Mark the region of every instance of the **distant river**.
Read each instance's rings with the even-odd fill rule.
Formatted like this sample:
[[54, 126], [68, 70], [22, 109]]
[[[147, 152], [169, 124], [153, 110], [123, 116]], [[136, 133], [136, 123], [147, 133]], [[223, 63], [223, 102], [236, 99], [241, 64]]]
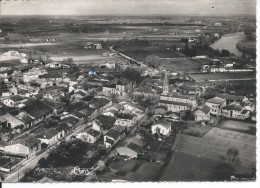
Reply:
[[238, 56], [236, 57], [242, 56], [242, 52], [239, 51], [236, 47], [237, 42], [243, 39], [244, 35], [244, 32], [236, 32], [238, 33], [233, 33], [227, 34], [222, 36], [221, 39], [210, 45], [213, 49], [217, 49], [221, 50], [224, 49], [228, 50], [236, 56]]

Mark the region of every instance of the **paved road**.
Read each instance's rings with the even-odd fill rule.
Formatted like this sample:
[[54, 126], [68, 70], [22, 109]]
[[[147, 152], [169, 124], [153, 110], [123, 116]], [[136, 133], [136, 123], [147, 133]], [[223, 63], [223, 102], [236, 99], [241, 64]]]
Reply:
[[[62, 140], [56, 143], [45, 151], [44, 152], [37, 155], [29, 159], [22, 164], [22, 165], [15, 169], [16, 170], [10, 173], [12, 174], [10, 174], [5, 178], [4, 182], [12, 183], [13, 182], [18, 182], [18, 173], [19, 175], [20, 180], [25, 174], [27, 172], [31, 169], [35, 167], [39, 160], [44, 157], [46, 158], [52, 150], [56, 148], [57, 146]], [[83, 124], [83, 125], [74, 130], [74, 132], [66, 136], [65, 139], [67, 142], [70, 138], [70, 137], [74, 135], [75, 136], [86, 128], [89, 129], [90, 129], [87, 124]]]

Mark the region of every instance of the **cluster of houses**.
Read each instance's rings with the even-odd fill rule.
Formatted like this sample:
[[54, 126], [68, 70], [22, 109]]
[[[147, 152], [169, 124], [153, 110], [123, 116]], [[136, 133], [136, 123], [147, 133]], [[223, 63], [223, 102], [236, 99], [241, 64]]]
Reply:
[[[245, 67], [237, 66], [236, 68], [236, 65], [239, 65], [241, 62], [236, 59], [229, 58], [223, 59], [218, 59], [204, 58], [203, 61], [201, 60], [203, 64], [201, 70], [201, 72], [206, 73], [211, 73], [228, 72], [233, 72], [250, 71], [254, 71], [255, 69], [256, 68], [248, 65], [243, 66]], [[238, 68], [239, 67], [241, 68]]]
[[189, 111], [193, 112], [194, 120], [198, 122], [204, 122], [209, 121], [211, 116], [220, 116], [228, 118], [243, 120], [251, 118], [252, 114], [254, 114], [255, 110], [255, 102], [248, 99], [247, 97], [227, 94], [216, 94], [216, 96], [205, 101], [205, 103], [199, 105], [199, 95], [185, 95], [178, 93], [174, 92], [173, 90], [169, 90], [169, 85], [167, 76], [166, 72], [163, 85], [163, 91], [160, 96], [157, 107], [155, 109], [155, 114], [169, 118], [176, 121], [181, 121], [180, 115], [182, 112]]
[[89, 49], [96, 49], [97, 50], [102, 49], [102, 45], [99, 43], [87, 42], [87, 44], [82, 48]]
[[121, 102], [108, 107], [108, 108], [99, 115], [91, 122], [92, 126], [90, 130], [78, 134], [77, 137], [85, 142], [94, 143], [99, 140], [103, 140], [103, 143], [106, 148], [110, 148], [114, 146], [117, 142], [125, 137], [125, 133], [132, 129], [137, 127], [137, 123], [144, 115], [145, 109], [133, 103], [125, 102]]
[[[83, 70], [79, 69], [72, 72], [69, 65], [52, 62], [53, 63], [36, 65], [27, 69], [17, 68], [9, 73], [10, 69], [1, 69], [0, 76], [2, 83], [0, 90], [0, 142], [4, 143], [0, 151], [8, 155], [30, 158], [43, 149], [57, 143], [61, 140], [69, 138], [74, 131], [84, 125], [90, 125], [89, 129], [84, 129], [76, 135], [77, 138], [92, 144], [102, 144], [105, 148], [110, 149], [117, 146], [117, 154], [137, 157], [145, 143], [139, 138], [126, 139], [123, 143], [119, 141], [126, 137], [126, 133], [134, 131], [138, 128], [141, 119], [148, 115], [147, 106], [141, 104], [142, 100], [149, 105], [154, 104], [154, 117], [163, 117], [151, 126], [152, 134], [168, 136], [172, 129], [172, 121], [182, 121], [184, 112], [191, 112], [196, 122], [209, 122], [212, 116], [219, 116], [243, 120], [251, 118], [255, 111], [255, 102], [243, 96], [220, 94], [201, 103], [200, 97], [205, 88], [200, 87], [186, 79], [185, 75], [173, 74], [169, 75], [176, 81], [169, 80], [167, 70], [164, 77], [159, 74], [148, 77], [138, 85], [131, 79], [123, 77], [119, 73], [129, 66], [129, 62], [113, 63], [111, 67], [98, 67], [99, 73], [90, 68]], [[39, 127], [50, 124], [43, 132]], [[47, 122], [54, 121], [54, 125]], [[144, 68], [142, 71], [148, 70]]]

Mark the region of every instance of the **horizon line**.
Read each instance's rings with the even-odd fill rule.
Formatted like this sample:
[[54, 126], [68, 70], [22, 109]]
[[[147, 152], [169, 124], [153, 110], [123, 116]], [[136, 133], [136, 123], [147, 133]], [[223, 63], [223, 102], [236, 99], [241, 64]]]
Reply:
[[184, 13], [182, 14], [7, 14], [1, 15], [0, 13], [0, 17], [3, 16], [134, 16], [132, 17], [137, 16], [175, 16], [179, 15], [179, 16], [183, 15], [200, 16], [256, 16], [256, 14], [194, 14]]

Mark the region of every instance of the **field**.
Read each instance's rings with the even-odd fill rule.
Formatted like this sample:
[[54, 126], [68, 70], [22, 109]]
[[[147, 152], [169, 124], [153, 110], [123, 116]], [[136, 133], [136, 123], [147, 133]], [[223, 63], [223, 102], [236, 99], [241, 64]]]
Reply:
[[162, 164], [160, 163], [150, 163], [150, 162], [133, 159], [125, 161], [125, 160], [119, 157], [117, 157], [117, 161], [115, 162], [111, 162], [110, 167], [110, 172], [104, 174], [104, 176], [98, 177], [102, 179], [105, 177], [109, 179], [113, 179], [113, 178], [117, 179], [121, 179], [129, 181], [153, 181], [156, 177], [158, 172], [162, 166]]
[[190, 72], [188, 71], [196, 72], [200, 72], [201, 66], [200, 64], [196, 62], [186, 58], [179, 58], [177, 59], [173, 59], [165, 60], [162, 62], [162, 66], [164, 69], [177, 72], [177, 71], [184, 72]]
[[160, 57], [161, 58], [174, 58], [179, 57], [179, 55], [170, 51], [165, 48], [156, 46], [142, 46], [136, 45], [130, 46], [130, 45], [128, 46], [118, 46], [117, 48], [119, 52], [123, 52], [122, 53], [135, 59], [143, 61], [149, 55], [155, 55]]
[[213, 128], [202, 138], [185, 135], [181, 135], [181, 136], [177, 143], [175, 153], [172, 157], [170, 162], [161, 177], [161, 181], [201, 181], [206, 180], [211, 181], [215, 180], [217, 182], [219, 173], [218, 168], [219, 166], [225, 162], [221, 158], [226, 155], [226, 150], [231, 147], [236, 147], [239, 151], [239, 157], [242, 164], [236, 169], [236, 173], [247, 173], [251, 172], [251, 168], [256, 167], [256, 137], [251, 135], [236, 132], [217, 128]]
[[203, 81], [210, 80], [208, 81], [212, 80], [214, 81], [217, 80], [221, 81], [222, 80], [232, 80], [249, 79], [256, 79], [256, 73], [254, 72], [234, 72], [230, 73], [231, 72], [227, 73], [220, 73], [208, 74], [204, 73], [198, 74], [189, 74], [190, 77], [194, 80], [198, 82]]
[[224, 129], [231, 130], [239, 132], [251, 134], [255, 135], [256, 131], [256, 124], [239, 121], [229, 120], [224, 120], [219, 123], [220, 128]]
[[184, 129], [182, 133], [185, 134], [193, 136], [196, 136], [201, 137], [205, 135], [212, 127], [212, 126], [197, 124], [193, 124], [188, 126], [186, 127], [188, 128]]
[[[79, 42], [74, 42], [66, 43], [68, 42], [59, 43], [39, 43], [29, 44], [31, 43], [25, 44], [7, 44], [3, 46], [7, 46], [1, 50], [2, 52], [3, 53], [9, 50], [15, 50], [21, 53], [23, 53], [27, 54], [27, 58], [31, 53], [31, 57], [34, 59], [38, 59], [41, 57], [42, 59], [46, 59], [47, 55], [54, 61], [61, 61], [68, 58], [73, 58], [74, 63], [82, 64], [94, 61], [102, 61], [100, 62], [113, 61], [111, 60], [117, 61], [121, 59], [121, 57], [111, 56], [106, 56], [102, 55], [110, 51], [107, 49], [94, 50], [90, 49], [84, 49], [83, 47], [86, 42], [78, 41]], [[0, 61], [6, 62], [7, 58], [7, 56], [1, 55], [0, 56]], [[13, 60], [20, 61], [16, 59], [15, 59]], [[4, 49], [5, 51], [2, 50]]]
[[220, 164], [218, 161], [210, 159], [204, 158], [200, 158], [194, 157], [194, 155], [176, 151], [172, 158], [161, 177], [160, 181], [215, 181], [217, 180], [217, 176], [215, 175], [217, 172], [215, 168], [217, 166]]

